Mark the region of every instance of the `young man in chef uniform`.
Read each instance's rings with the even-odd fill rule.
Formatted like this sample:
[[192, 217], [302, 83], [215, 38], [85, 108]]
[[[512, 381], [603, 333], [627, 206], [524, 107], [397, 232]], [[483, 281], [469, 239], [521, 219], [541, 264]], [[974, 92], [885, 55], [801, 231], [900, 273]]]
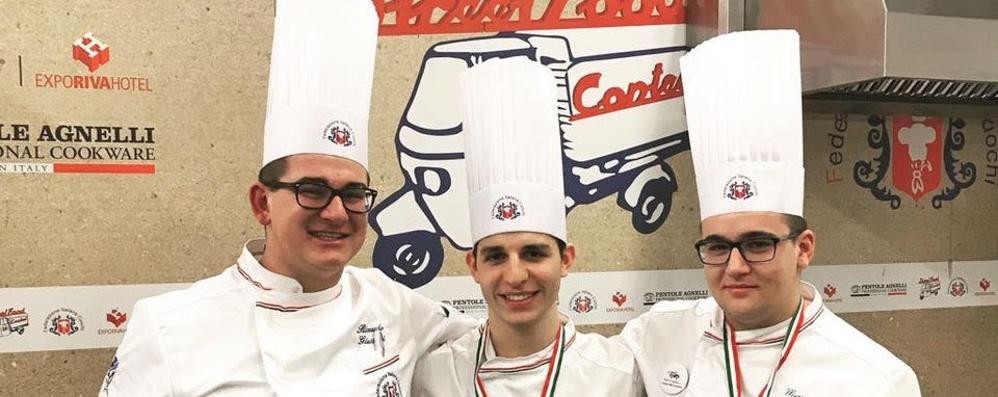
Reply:
[[561, 145], [558, 122], [557, 83], [550, 69], [526, 58], [491, 59], [469, 69], [463, 77], [465, 158], [467, 166], [472, 237], [476, 243], [465, 259], [472, 277], [479, 284], [488, 306], [488, 321], [482, 326], [432, 352], [418, 363], [413, 396], [614, 396], [625, 397], [643, 394], [632, 354], [622, 345], [598, 335], [577, 333], [571, 320], [561, 316], [556, 308], [561, 278], [565, 277], [575, 260], [575, 246], [567, 244]]
[[462, 335], [478, 322], [445, 308], [388, 279], [377, 270], [346, 266], [365, 242], [367, 217], [377, 192], [368, 187], [367, 132], [378, 25], [378, 18], [370, 0], [277, 0], [262, 168], [248, 195], [254, 216], [265, 229], [266, 239], [248, 241], [236, 263], [217, 276], [197, 282], [188, 289], [141, 300], [136, 304], [130, 326], [98, 394], [117, 397], [204, 396], [399, 396], [408, 394], [415, 360], [431, 348]]
[[645, 314], [629, 322], [621, 335], [636, 356], [649, 396], [685, 396], [908, 397], [921, 395], [915, 374], [906, 364], [825, 308], [814, 286], [800, 280], [815, 251], [815, 234], [802, 218], [804, 190], [799, 38], [795, 31], [755, 31], [726, 34], [701, 44], [681, 59], [688, 125], [701, 213], [701, 239], [696, 245], [712, 298], [691, 302], [660, 302]]

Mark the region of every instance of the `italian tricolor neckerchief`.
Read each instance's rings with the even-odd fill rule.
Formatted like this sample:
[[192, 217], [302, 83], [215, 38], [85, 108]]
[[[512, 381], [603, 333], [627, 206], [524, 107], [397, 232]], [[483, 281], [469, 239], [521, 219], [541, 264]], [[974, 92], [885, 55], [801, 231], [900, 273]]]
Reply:
[[[740, 369], [737, 344], [735, 331], [725, 319], [724, 324], [724, 341], [727, 382], [730, 397], [742, 397], [743, 377]], [[783, 342], [781, 356], [776, 366], [772, 371], [768, 381], [757, 396], [770, 396], [773, 382], [777, 373], [787, 359], [801, 330], [804, 323], [804, 301], [802, 297], [787, 328]]]
[[[540, 395], [542, 397], [549, 397], [554, 396], [556, 384], [559, 376], [563, 357], [566, 346], [566, 332], [563, 325], [559, 323], [559, 327], [553, 344], [552, 351], [548, 364], [548, 370]], [[489, 323], [487, 321], [477, 344], [475, 372], [475, 397], [488, 397], [483, 381], [479, 374], [481, 365], [485, 362], [486, 346], [490, 339]]]

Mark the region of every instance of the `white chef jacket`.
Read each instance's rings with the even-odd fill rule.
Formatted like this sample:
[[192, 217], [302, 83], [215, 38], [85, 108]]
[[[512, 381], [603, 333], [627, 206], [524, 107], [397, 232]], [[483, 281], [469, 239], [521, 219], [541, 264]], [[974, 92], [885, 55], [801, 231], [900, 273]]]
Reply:
[[[823, 306], [821, 297], [812, 285], [801, 282], [801, 289], [807, 303], [803, 327], [783, 367], [778, 371], [773, 383], [772, 396], [805, 397], [915, 397], [920, 396], [918, 381], [912, 369], [884, 348], [854, 328]], [[619, 338], [634, 352], [648, 396], [697, 396], [724, 397], [728, 396], [722, 325], [723, 313], [713, 298], [694, 301], [673, 301], [659, 302], [648, 312], [628, 322]], [[781, 354], [788, 321], [759, 330], [739, 331], [735, 333], [744, 383], [742, 395], [756, 397], [766, 383]]]
[[477, 326], [479, 322], [450, 308], [434, 302], [384, 276], [379, 270], [346, 267], [337, 286], [315, 293], [303, 293], [298, 281], [266, 270], [254, 256], [262, 254], [263, 240], [248, 241], [237, 263], [216, 276], [195, 283], [187, 289], [140, 300], [133, 309], [133, 318], [98, 394], [105, 397], [288, 396], [352, 396], [401, 397], [409, 393], [415, 360], [432, 348], [460, 336]]
[[[627, 397], [644, 395], [640, 377], [632, 355], [624, 345], [597, 334], [576, 333], [573, 323], [569, 319], [565, 324], [566, 347], [562, 360], [560, 375], [555, 386], [555, 396], [604, 396]], [[474, 396], [475, 371], [477, 346], [485, 326], [481, 326], [425, 355], [417, 364], [412, 389], [413, 397], [451, 397]], [[484, 345], [486, 359], [482, 364], [479, 373], [489, 397], [539, 397], [548, 372], [551, 354], [557, 347], [553, 343], [542, 350], [526, 356], [514, 358], [497, 357], [492, 342]]]

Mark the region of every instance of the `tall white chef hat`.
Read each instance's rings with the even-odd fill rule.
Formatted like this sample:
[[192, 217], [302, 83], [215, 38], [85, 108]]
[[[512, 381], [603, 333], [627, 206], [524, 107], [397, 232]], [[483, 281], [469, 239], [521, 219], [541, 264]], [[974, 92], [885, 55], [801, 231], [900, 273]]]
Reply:
[[289, 155], [310, 153], [340, 156], [357, 162], [367, 169], [368, 125], [379, 19], [370, 0], [277, 0], [265, 127], [263, 165]]
[[462, 84], [464, 103], [464, 134], [470, 206], [471, 231], [474, 242], [494, 234], [509, 232], [531, 232], [546, 233], [567, 243], [561, 143], [558, 115], [557, 84], [554, 75], [548, 68], [525, 57], [488, 60], [471, 68], [464, 73]]
[[794, 30], [768, 30], [739, 32], [722, 35], [702, 43], [680, 59], [690, 142], [697, 182], [701, 220], [720, 214], [750, 211], [766, 211], [802, 216], [804, 183], [799, 37]]

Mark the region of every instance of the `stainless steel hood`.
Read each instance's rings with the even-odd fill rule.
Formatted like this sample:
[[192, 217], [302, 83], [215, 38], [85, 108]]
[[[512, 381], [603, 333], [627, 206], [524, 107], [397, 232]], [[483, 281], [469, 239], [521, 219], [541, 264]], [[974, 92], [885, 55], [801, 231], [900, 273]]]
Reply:
[[738, 30], [789, 28], [797, 30], [801, 35], [803, 84], [805, 98], [859, 101], [998, 105], [998, 0], [712, 0], [687, 0], [688, 14], [691, 26], [689, 37], [692, 46], [715, 34]]

